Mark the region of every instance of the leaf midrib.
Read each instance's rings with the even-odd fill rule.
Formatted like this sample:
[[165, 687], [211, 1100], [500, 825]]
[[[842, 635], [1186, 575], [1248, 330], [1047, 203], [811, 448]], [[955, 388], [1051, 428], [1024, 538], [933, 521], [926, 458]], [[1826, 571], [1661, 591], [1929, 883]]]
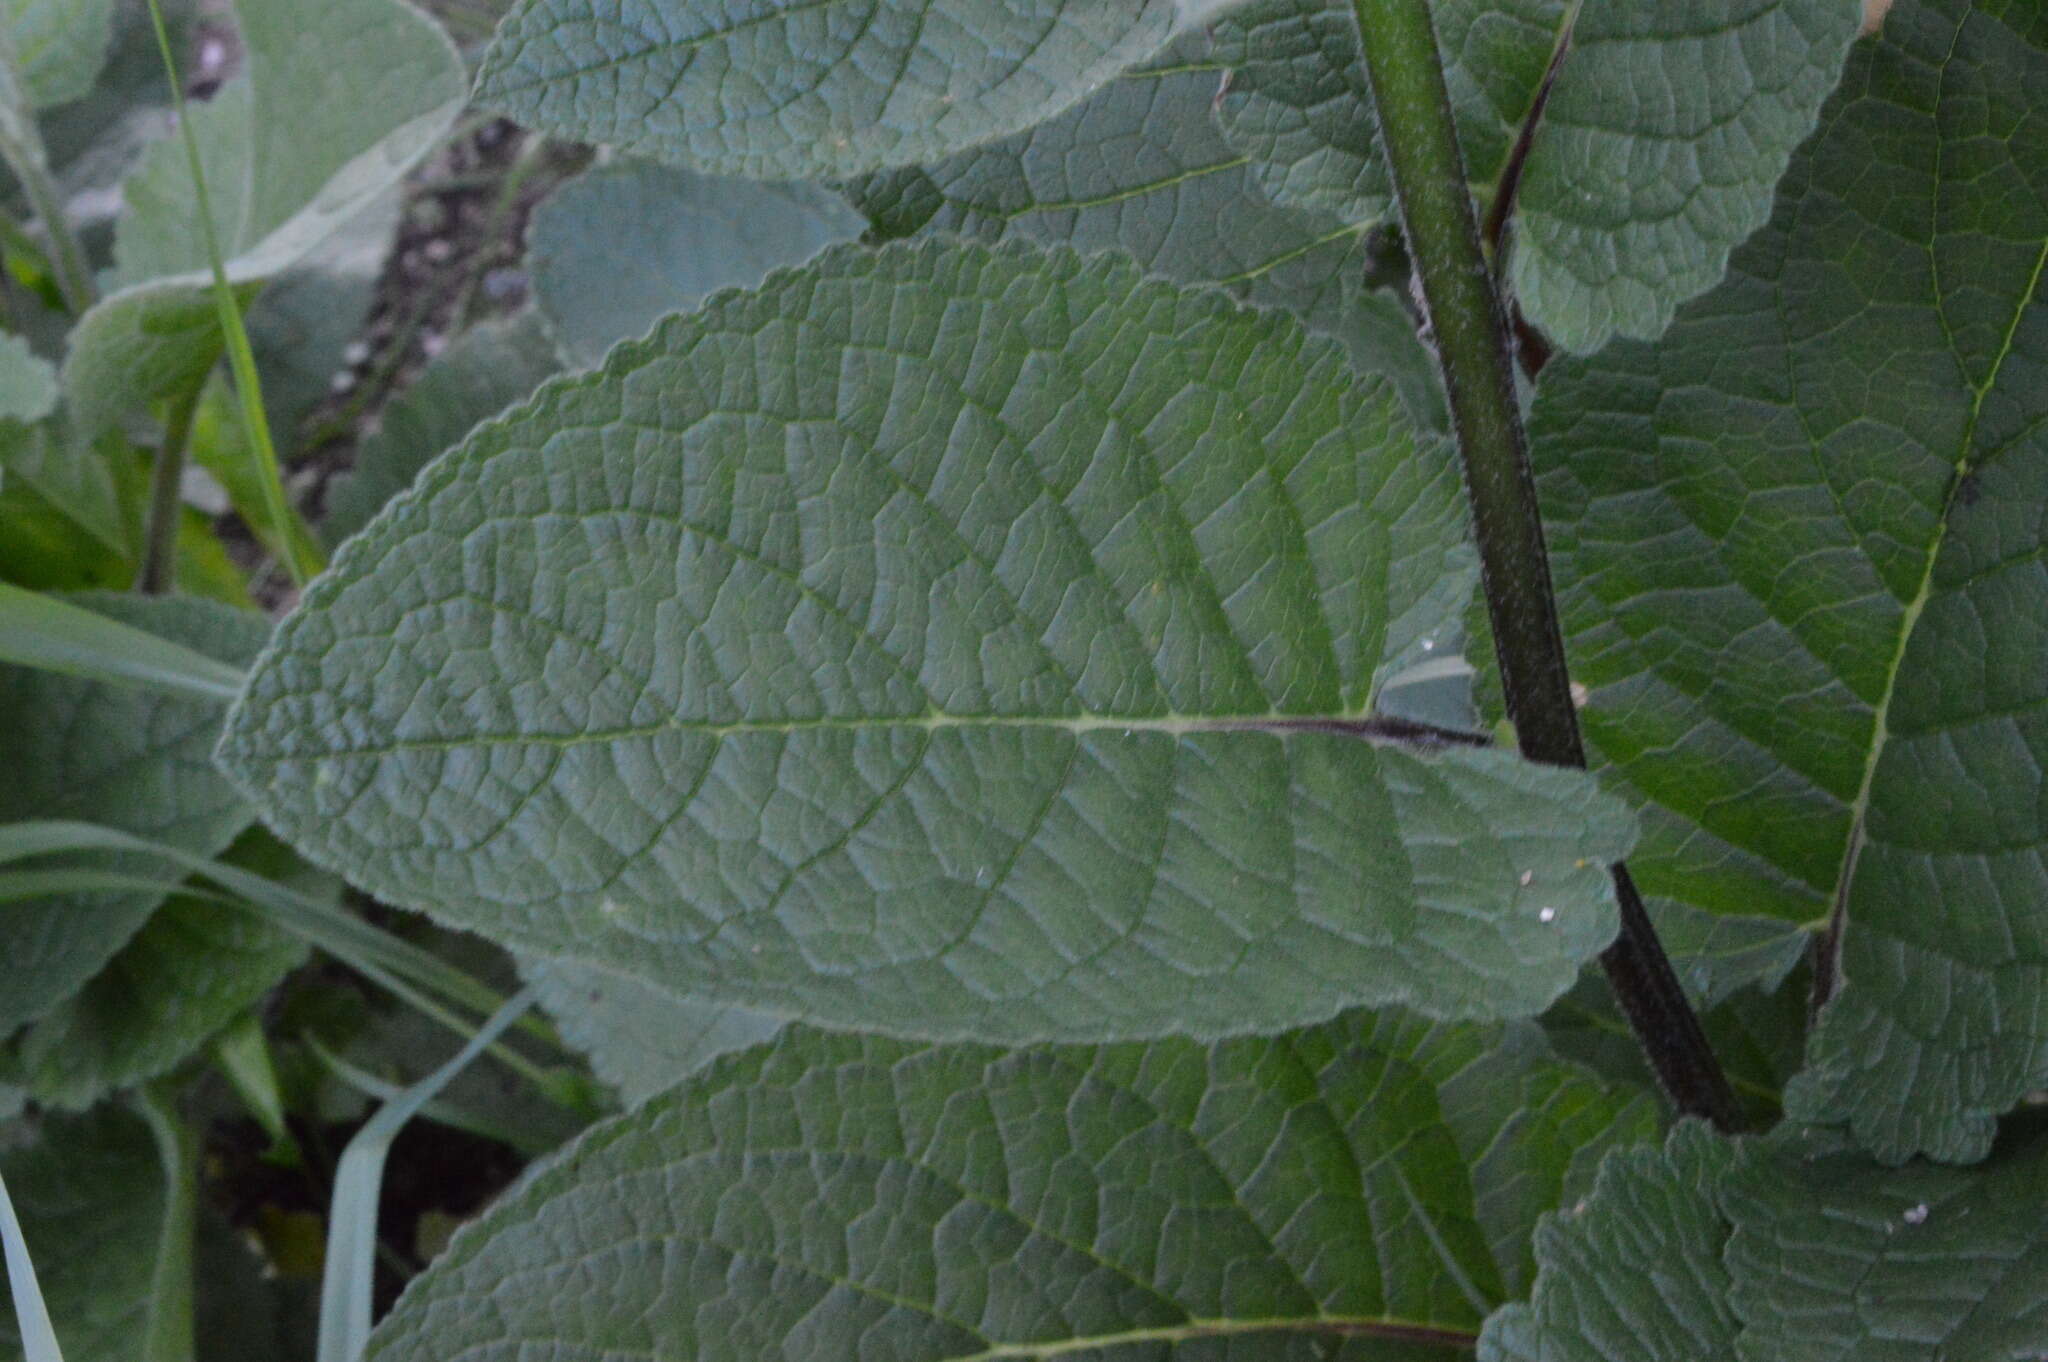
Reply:
[[1263, 1333], [1308, 1333], [1342, 1337], [1361, 1337], [1467, 1349], [1477, 1346], [1477, 1332], [1385, 1316], [1315, 1316], [1296, 1318], [1191, 1320], [1179, 1325], [1142, 1328], [1113, 1333], [1041, 1342], [995, 1345], [979, 1353], [951, 1355], [935, 1362], [1000, 1362], [1004, 1359], [1051, 1359], [1070, 1353], [1150, 1343], [1171, 1343]]
[[[1884, 690], [1873, 712], [1872, 737], [1856, 794], [1849, 805], [1850, 823], [1835, 881], [1830, 912], [1825, 927], [1825, 955], [1816, 978], [1816, 993], [1834, 981], [1856, 864], [1865, 841], [1868, 812], [1878, 769], [1890, 737], [1889, 712], [1896, 696], [1898, 680], [1914, 631], [1933, 593], [1935, 574], [1962, 482], [1976, 468], [1971, 456], [1984, 403], [1995, 388], [2022, 320], [2038, 295], [2048, 262], [2048, 240], [2042, 241], [2032, 272], [2012, 314], [1998, 352], [1981, 385], [1976, 386], [1970, 411], [1964, 427], [1915, 595], [1903, 608], [1892, 660], [1886, 669]], [[1935, 310], [1954, 350], [1956, 346], [1941, 305], [1941, 264], [1931, 245], [1940, 238], [1937, 230], [1929, 242], [1930, 271], [1935, 285]], [[1933, 178], [1938, 188], [1942, 171], [1939, 159], [1939, 140]], [[1964, 25], [1958, 24], [1955, 39], [1959, 43]]]

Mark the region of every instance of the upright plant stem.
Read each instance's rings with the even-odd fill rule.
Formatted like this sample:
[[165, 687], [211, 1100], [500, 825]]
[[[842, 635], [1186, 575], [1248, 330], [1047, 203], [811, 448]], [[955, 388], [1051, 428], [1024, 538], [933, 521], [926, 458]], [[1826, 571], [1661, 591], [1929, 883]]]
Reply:
[[[1353, 0], [1378, 119], [1404, 221], [1408, 249], [1420, 276], [1463, 465], [1507, 707], [1523, 754], [1538, 763], [1584, 768], [1585, 763], [1514, 380], [1506, 318], [1482, 251], [1427, 0]], [[1661, 945], [1625, 865], [1612, 866], [1621, 918], [1621, 934], [1600, 959], [1630, 1024], [1666, 1091], [1680, 1109], [1730, 1130], [1738, 1121], [1733, 1093]]]
[[198, 1208], [198, 1137], [177, 1110], [173, 1090], [166, 1082], [143, 1089], [135, 1098], [136, 1108], [149, 1126], [157, 1144], [165, 1182], [163, 1213], [147, 1311], [135, 1351], [141, 1362], [192, 1362], [195, 1356], [194, 1255]]
[[148, 515], [142, 558], [134, 589], [145, 594], [163, 594], [171, 589], [175, 574], [176, 553], [183, 507], [181, 491], [188, 442], [194, 416], [204, 385], [203, 380], [188, 393], [175, 399], [168, 415], [153, 468]]

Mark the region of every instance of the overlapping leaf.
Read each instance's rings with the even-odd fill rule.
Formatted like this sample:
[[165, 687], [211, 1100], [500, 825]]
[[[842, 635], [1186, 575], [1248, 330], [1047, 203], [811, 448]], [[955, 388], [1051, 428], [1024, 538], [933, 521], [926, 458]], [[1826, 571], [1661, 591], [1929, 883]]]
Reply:
[[229, 721], [220, 759], [290, 842], [377, 893], [533, 954], [601, 964], [707, 1000], [906, 1033], [1010, 1039], [1278, 1030], [1363, 1001], [1407, 1001], [1435, 1014], [1524, 1015], [1541, 1009], [1615, 930], [1604, 865], [1628, 847], [1629, 821], [1580, 775], [1477, 749], [1422, 756], [1355, 737], [1383, 676], [1421, 655], [1462, 603], [1462, 506], [1444, 443], [1416, 435], [1390, 389], [1288, 319], [1148, 279], [1125, 260], [951, 244], [834, 252], [616, 350], [599, 374], [555, 384], [442, 459], [350, 546], [282, 628]]
[[[403, 0], [267, 0], [238, 9], [248, 68], [207, 103], [191, 109], [227, 271], [246, 301], [261, 284], [297, 262], [356, 217], [428, 150], [451, 122], [463, 101], [462, 61], [439, 27]], [[208, 261], [189, 161], [178, 138], [157, 143], [123, 187], [127, 210], [117, 237], [113, 292], [86, 314], [73, 336], [63, 378], [73, 414], [88, 430], [106, 424], [147, 400], [198, 382], [220, 354], [221, 341], [208, 289]]]
[[1730, 1143], [1689, 1124], [1674, 1132], [1665, 1149], [1629, 1149], [1608, 1156], [1589, 1200], [1544, 1222], [1536, 1236], [1542, 1268], [1530, 1303], [1509, 1305], [1488, 1321], [1479, 1349], [1480, 1362], [1682, 1362], [1711, 1357], [1761, 1361], [1875, 1359], [1894, 1362], [2035, 1357], [2048, 1347], [2048, 1238], [2038, 1211], [2048, 1187], [2048, 1144], [2038, 1133], [2012, 1140], [1985, 1168], [1882, 1167], [1830, 1136], [1783, 1132], [1766, 1139]]
[[643, 336], [663, 314], [693, 309], [705, 296], [722, 288], [754, 286], [774, 268], [802, 263], [828, 245], [857, 238], [867, 225], [839, 195], [819, 186], [720, 179], [648, 161], [622, 161], [595, 170], [556, 191], [535, 214], [529, 257], [537, 303], [566, 359], [575, 367], [592, 367], [619, 340]]
[[[1669, 323], [1674, 307], [1719, 280], [1729, 251], [1764, 222], [1775, 184], [1834, 83], [1856, 26], [1856, 8], [1830, 0], [1722, 0], [1675, 9], [1652, 0], [1610, 0], [1577, 8], [1570, 49], [1536, 128], [1518, 195], [1511, 280], [1528, 317], [1567, 349], [1587, 353], [1616, 335], [1653, 338]], [[1218, 104], [1225, 131], [1255, 161], [1268, 192], [1369, 222], [1391, 207], [1350, 0], [1258, 0], [1218, 22], [1232, 74]], [[1534, 102], [1571, 6], [1539, 0], [1503, 5], [1458, 0], [1434, 8], [1469, 178], [1489, 195]]]
[[12, 51], [16, 74], [30, 109], [41, 109], [79, 98], [90, 90], [105, 60], [112, 34], [115, 0], [0, 0], [0, 21], [8, 30], [4, 47]]
[[[0, 430], [10, 423], [31, 423], [39, 420], [54, 408], [58, 395], [55, 370], [48, 362], [38, 357], [20, 337], [0, 333]], [[0, 439], [8, 439], [10, 435], [0, 434]]]
[[[48, 672], [0, 666], [0, 731], [6, 734], [9, 779], [0, 783], [0, 822], [69, 817], [155, 838], [207, 856], [221, 850], [251, 821], [252, 811], [208, 760], [223, 714], [219, 705], [138, 688], [96, 683]], [[0, 1034], [47, 1012], [82, 986], [140, 929], [162, 897], [141, 892], [66, 896], [7, 905], [0, 913], [0, 955], [9, 965], [0, 978]], [[258, 650], [269, 630], [264, 617], [197, 600], [90, 595], [78, 600], [122, 622], [150, 630], [225, 662], [243, 664]]]
[[2048, 30], [2037, 16], [1935, 2], [1894, 8], [1881, 41], [1861, 47], [1847, 83], [1789, 177], [1772, 225], [1735, 258], [1727, 284], [1689, 306], [1658, 348], [1622, 344], [1545, 379], [1532, 431], [1575, 676], [1591, 690], [1582, 724], [1616, 785], [1649, 806], [1649, 833], [1632, 861], [1645, 888], [1709, 910], [1815, 922], [1845, 911], [1839, 995], [1824, 1015], [1791, 1107], [1808, 1119], [1847, 1120], [1885, 1156], [1981, 1157], [1995, 1116], [2048, 1076], [2048, 890], [2040, 860], [2048, 828], [2035, 796], [2048, 746], [2039, 655], [2048, 321], [2038, 293], [2048, 238], [2048, 119], [1995, 93], [2048, 88]]
[[459, 1238], [373, 1336], [370, 1357], [593, 1358], [626, 1350], [651, 1361], [882, 1356], [904, 1362], [995, 1356], [1107, 1355], [1120, 1344], [1149, 1356], [1278, 1359], [1450, 1356], [1508, 1290], [1536, 1212], [1578, 1192], [1561, 1150], [1639, 1139], [1655, 1127], [1645, 1096], [1603, 1087], [1537, 1051], [1503, 1055], [1497, 1029], [1355, 1013], [1328, 1025], [1278, 1038], [1014, 1051], [912, 1044], [795, 1030], [598, 1129]]
[[767, 179], [830, 178], [939, 159], [959, 149], [1018, 131], [1068, 107], [1097, 86], [1163, 47], [1186, 11], [1208, 10], [1200, 0], [747, 0], [523, 0], [503, 22], [478, 78], [478, 98], [531, 126], [713, 173]]
[[1180, 40], [1152, 65], [1127, 73], [1064, 114], [1027, 131], [930, 166], [868, 177], [852, 186], [852, 196], [885, 238], [927, 232], [966, 234], [989, 240], [1012, 238], [1127, 254], [1156, 274], [1181, 282], [1216, 284], [1258, 304], [1285, 308], [1317, 331], [1345, 342], [1360, 367], [1393, 377], [1413, 409], [1426, 423], [1442, 425], [1442, 399], [1432, 361], [1415, 338], [1410, 318], [1390, 297], [1367, 289], [1370, 260], [1363, 228], [1319, 208], [1279, 205], [1261, 194], [1256, 166], [1223, 138], [1210, 115], [1225, 75], [1206, 32]]

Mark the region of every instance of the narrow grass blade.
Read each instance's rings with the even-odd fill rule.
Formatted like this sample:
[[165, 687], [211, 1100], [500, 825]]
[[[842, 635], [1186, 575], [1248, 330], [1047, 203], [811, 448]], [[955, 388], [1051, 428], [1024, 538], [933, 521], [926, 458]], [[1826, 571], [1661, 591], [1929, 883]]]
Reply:
[[133, 1104], [150, 1128], [160, 1156], [165, 1182], [164, 1216], [152, 1275], [148, 1309], [138, 1352], [140, 1362], [193, 1362], [196, 1351], [195, 1318], [195, 1252], [199, 1199], [198, 1178], [199, 1148], [197, 1134], [177, 1110], [168, 1085], [158, 1084], [142, 1091]]
[[24, 1362], [62, 1362], [62, 1354], [41, 1293], [23, 1234], [4, 1181], [0, 1178], [0, 1250], [4, 1250], [9, 1282], [22, 1345]]
[[159, 0], [149, 0], [149, 7], [171, 91], [173, 107], [190, 164], [199, 219], [211, 267], [215, 303], [251, 456], [283, 563], [294, 584], [301, 587], [321, 565], [302, 561], [301, 541], [292, 536], [293, 520], [286, 500], [278, 460], [263, 401], [259, 375], [238, 302], [229, 281], [206, 185], [200, 150], [185, 107], [182, 85]]
[[406, 1123], [534, 1003], [537, 991], [529, 985], [494, 1013], [451, 1061], [380, 1109], [351, 1140], [338, 1165], [331, 1208], [321, 1298], [317, 1362], [355, 1362], [361, 1356], [370, 1331], [377, 1212], [383, 1167], [391, 1142]]
[[239, 692], [245, 676], [240, 670], [165, 639], [56, 598], [0, 582], [0, 661], [120, 684], [137, 684], [217, 702], [231, 701]]

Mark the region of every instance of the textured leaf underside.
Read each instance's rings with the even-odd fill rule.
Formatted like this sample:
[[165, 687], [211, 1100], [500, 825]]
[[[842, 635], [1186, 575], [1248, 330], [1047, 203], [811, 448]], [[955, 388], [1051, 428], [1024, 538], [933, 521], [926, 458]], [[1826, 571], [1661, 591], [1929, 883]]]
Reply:
[[628, 1352], [655, 1362], [876, 1357], [921, 1362], [1005, 1356], [1287, 1359], [1447, 1358], [1511, 1288], [1536, 1214], [1579, 1190], [1568, 1151], [1642, 1139], [1655, 1123], [1647, 1095], [1606, 1088], [1537, 1051], [1503, 1051], [1496, 1028], [1359, 1014], [1282, 1038], [1006, 1051], [793, 1031], [598, 1129], [458, 1239], [372, 1338], [371, 1358], [462, 1356], [485, 1362], [540, 1355], [577, 1362]]
[[1613, 783], [1647, 806], [1645, 843], [1631, 861], [1645, 889], [1716, 911], [1816, 922], [1845, 909], [1840, 992], [1823, 1016], [1790, 1108], [1807, 1120], [1849, 1120], [1882, 1156], [1981, 1157], [1995, 1117], [2048, 1077], [2048, 816], [2037, 796], [2048, 751], [2048, 671], [2041, 668], [2048, 457], [2048, 313], [2039, 296], [2048, 250], [2048, 115], [2048, 24], [2039, 11], [1902, 3], [1857, 57], [1818, 134], [1792, 168], [1772, 225], [1735, 256], [1727, 283], [1686, 308], [1658, 348], [1619, 343], [1592, 360], [1545, 376], [1532, 434], [1575, 676], [1591, 689], [1581, 720]]
[[1615, 930], [1604, 865], [1627, 849], [1632, 826], [1583, 776], [1476, 748], [1428, 757], [1352, 737], [1383, 675], [1418, 657], [1460, 606], [1463, 513], [1447, 448], [1414, 433], [1392, 391], [1287, 319], [1151, 280], [1114, 258], [939, 244], [834, 252], [619, 348], [596, 375], [556, 383], [440, 460], [352, 544], [284, 625], [229, 721], [219, 757], [289, 842], [379, 894], [538, 955], [596, 963], [707, 1000], [897, 1032], [1003, 1040], [1281, 1029], [1362, 1002], [1406, 1001], [1435, 1014], [1524, 1015], [1541, 1009]]
[[961, 148], [1012, 133], [1058, 112], [1167, 43], [1179, 18], [1174, 0], [616, 0], [523, 0], [502, 23], [478, 77], [477, 98], [530, 126], [716, 174], [765, 179], [827, 179], [939, 159]]
[[2039, 1210], [2048, 1191], [2048, 1143], [2038, 1133], [2011, 1141], [1984, 1167], [1958, 1170], [1921, 1163], [1886, 1169], [1830, 1134], [1803, 1134], [1789, 1127], [1766, 1139], [1729, 1143], [1690, 1123], [1674, 1132], [1664, 1149], [1624, 1149], [1606, 1157], [1591, 1198], [1546, 1220], [1536, 1233], [1540, 1272], [1530, 1303], [1509, 1305], [1488, 1321], [1478, 1351], [1479, 1362], [1693, 1362], [1698, 1359], [1920, 1362], [2032, 1358], [2048, 1347], [2048, 1239]]

